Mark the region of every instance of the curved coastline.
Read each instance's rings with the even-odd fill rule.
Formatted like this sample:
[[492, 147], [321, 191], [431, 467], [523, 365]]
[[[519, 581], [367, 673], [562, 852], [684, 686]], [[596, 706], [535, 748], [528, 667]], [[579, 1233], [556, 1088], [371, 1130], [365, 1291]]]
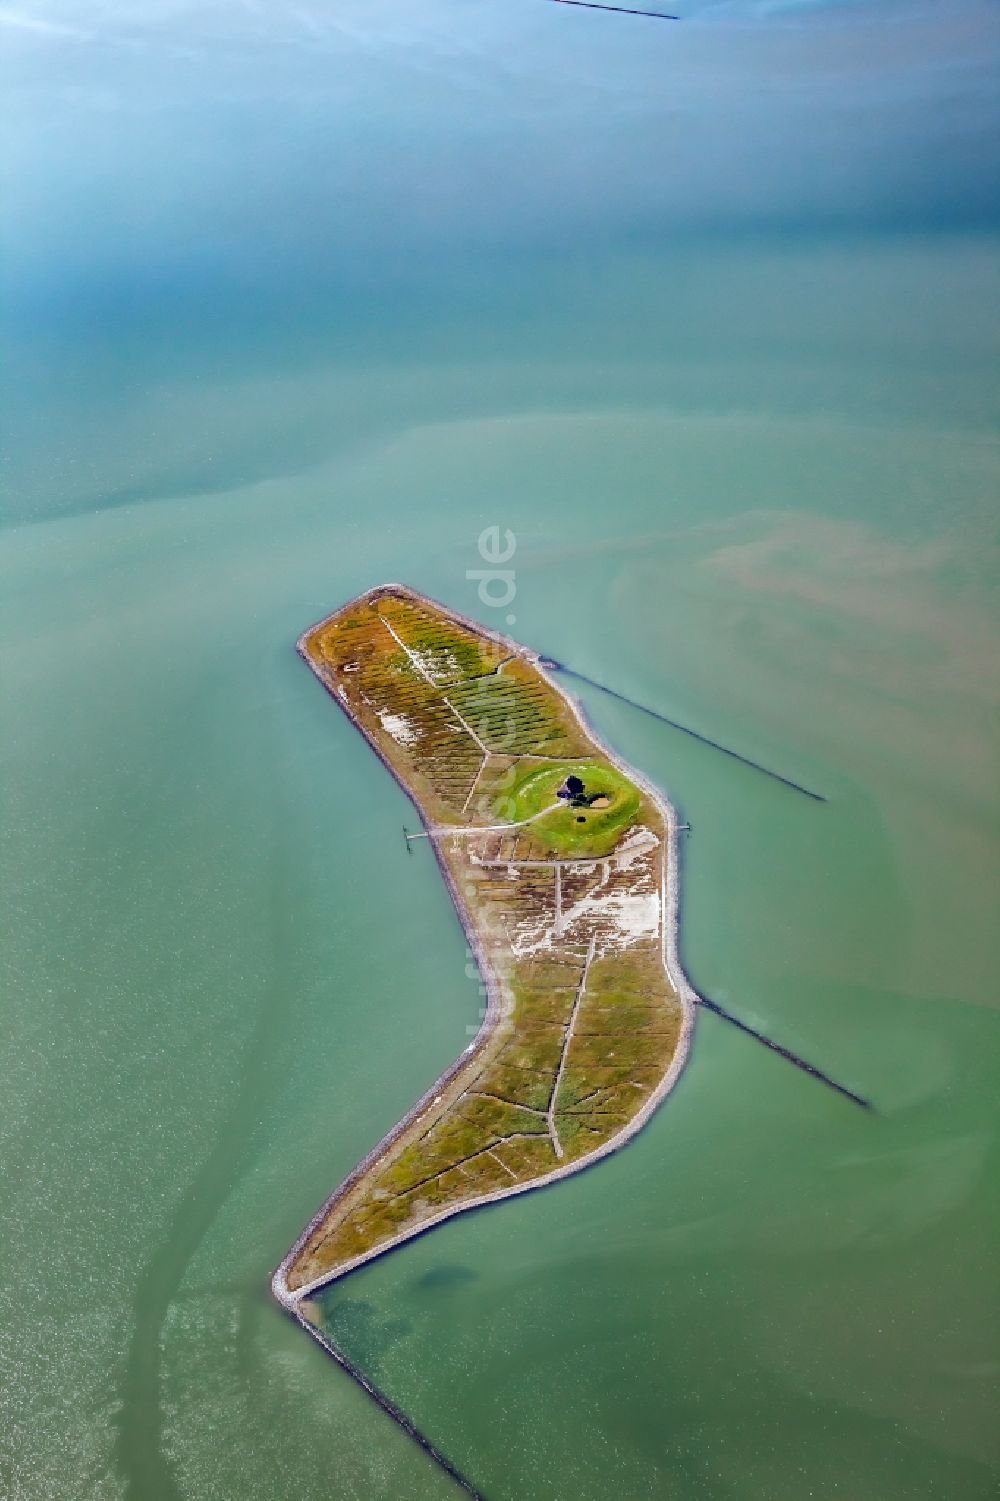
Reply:
[[[679, 910], [679, 844], [677, 812], [667, 795], [605, 745], [588, 721], [581, 706], [547, 672], [534, 651], [407, 586], [393, 582], [370, 589], [350, 603], [358, 604], [390, 592], [453, 617], [468, 629], [529, 662], [565, 704], [579, 728], [616, 769], [643, 789], [663, 818], [668, 837], [661, 889], [662, 932], [661, 958], [683, 1013], [674, 1055], [661, 1081], [624, 1128], [592, 1151], [527, 1183], [519, 1183], [451, 1206], [293, 1291], [287, 1284], [287, 1272], [308, 1240], [339, 1198], [361, 1178], [423, 1113], [446, 1084], [490, 1041], [503, 1015], [503, 990], [480, 941], [476, 926], [434, 837], [428, 839], [481, 976], [488, 998], [482, 1022], [473, 1040], [333, 1190], [297, 1238], [271, 1276], [271, 1290], [277, 1301], [312, 1333], [319, 1335], [298, 1306], [320, 1289], [454, 1216], [551, 1184], [580, 1171], [621, 1148], [640, 1131], [677, 1082], [689, 1055], [699, 997], [682, 970], [678, 952]], [[304, 644], [313, 632], [342, 613], [343, 606], [306, 629], [295, 644], [298, 653], [411, 800], [428, 835], [437, 832], [394, 767], [315, 664]]]

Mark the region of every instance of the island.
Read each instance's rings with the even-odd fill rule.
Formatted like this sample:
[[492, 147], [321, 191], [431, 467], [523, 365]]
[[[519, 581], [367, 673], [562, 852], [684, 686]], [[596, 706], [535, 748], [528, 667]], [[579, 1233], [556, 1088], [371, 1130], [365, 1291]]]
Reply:
[[[678, 822], [668, 798], [601, 744], [575, 704], [552, 679], [536, 653], [400, 584], [369, 590], [304, 633], [297, 650], [412, 800], [424, 828], [406, 837], [411, 851], [432, 850], [482, 977], [483, 1017], [475, 1038], [333, 1192], [287, 1253], [271, 1280], [277, 1299], [308, 1327], [311, 1293], [459, 1212], [553, 1183], [617, 1149], [641, 1128], [678, 1078], [687, 1055], [697, 1000], [676, 958]], [[433, 997], [416, 996], [414, 1006], [433, 1005]]]

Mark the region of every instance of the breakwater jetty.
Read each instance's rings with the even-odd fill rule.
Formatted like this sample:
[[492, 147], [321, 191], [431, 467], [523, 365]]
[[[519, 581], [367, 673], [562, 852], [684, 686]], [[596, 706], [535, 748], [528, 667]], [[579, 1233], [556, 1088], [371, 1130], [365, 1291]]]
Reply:
[[553, 3], [565, 4], [588, 9], [606, 11], [667, 21], [679, 21], [680, 17], [675, 14], [620, 6], [602, 3], [597, 0], [553, 0]]
[[487, 1500], [448, 1458], [441, 1453], [398, 1406], [370, 1381], [368, 1377], [315, 1325], [296, 1312], [294, 1316], [300, 1325], [365, 1391], [380, 1408], [470, 1497], [475, 1501]]
[[698, 999], [699, 1006], [712, 1012], [742, 1032], [748, 1035], [798, 1068], [865, 1110], [875, 1111], [872, 1102], [861, 1096], [791, 1050], [778, 1043], [764, 1033], [750, 1025], [716, 1002], [702, 995]]
[[640, 712], [661, 722], [718, 751], [749, 768], [816, 802], [824, 803], [828, 801], [827, 797], [780, 773], [693, 728], [678, 721], [628, 696], [623, 694], [551, 657], [540, 658], [541, 665], [551, 671], [555, 671], [584, 683]]

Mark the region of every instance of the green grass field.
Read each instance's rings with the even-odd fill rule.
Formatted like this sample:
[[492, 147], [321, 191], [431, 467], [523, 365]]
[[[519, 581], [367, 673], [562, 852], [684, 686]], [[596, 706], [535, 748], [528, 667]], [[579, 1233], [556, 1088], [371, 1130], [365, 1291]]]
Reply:
[[637, 818], [642, 800], [640, 791], [616, 769], [598, 757], [585, 760], [548, 763], [540, 767], [529, 762], [518, 769], [518, 774], [496, 810], [499, 816], [516, 823], [534, 816], [557, 801], [556, 793], [568, 775], [573, 774], [582, 779], [587, 794], [602, 794], [610, 798], [609, 807], [602, 809], [570, 806], [567, 802], [531, 825], [531, 836], [549, 854], [562, 856], [599, 857], [613, 850], [624, 830]]

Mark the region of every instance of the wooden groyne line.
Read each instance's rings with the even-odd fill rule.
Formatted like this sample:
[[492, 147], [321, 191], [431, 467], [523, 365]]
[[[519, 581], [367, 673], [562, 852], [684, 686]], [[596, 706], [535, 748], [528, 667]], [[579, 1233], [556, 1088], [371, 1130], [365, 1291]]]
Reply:
[[587, 8], [670, 21], [680, 21], [679, 15], [641, 9], [637, 9], [602, 3], [597, 0], [553, 0], [553, 3], [567, 4], [583, 8]]
[[[586, 683], [613, 698], [723, 753], [746, 766], [815, 801], [824, 803], [828, 801], [825, 795], [818, 793], [698, 731], [571, 668], [551, 657], [542, 657], [541, 664], [545, 667]], [[560, 0], [560, 3], [570, 3], [570, 0]]]
[[487, 1501], [484, 1497], [445, 1455], [441, 1453], [416, 1427], [408, 1416], [365, 1376], [363, 1372], [318, 1329], [296, 1310], [293, 1317], [347, 1373], [354, 1379], [386, 1414], [403, 1429], [412, 1440], [463, 1490], [476, 1501]]
[[800, 1069], [865, 1110], [875, 1111], [873, 1103], [856, 1093], [801, 1057], [742, 1020], [711, 999], [701, 995], [697, 1004], [710, 1010], [735, 1027], [750, 1036]]

